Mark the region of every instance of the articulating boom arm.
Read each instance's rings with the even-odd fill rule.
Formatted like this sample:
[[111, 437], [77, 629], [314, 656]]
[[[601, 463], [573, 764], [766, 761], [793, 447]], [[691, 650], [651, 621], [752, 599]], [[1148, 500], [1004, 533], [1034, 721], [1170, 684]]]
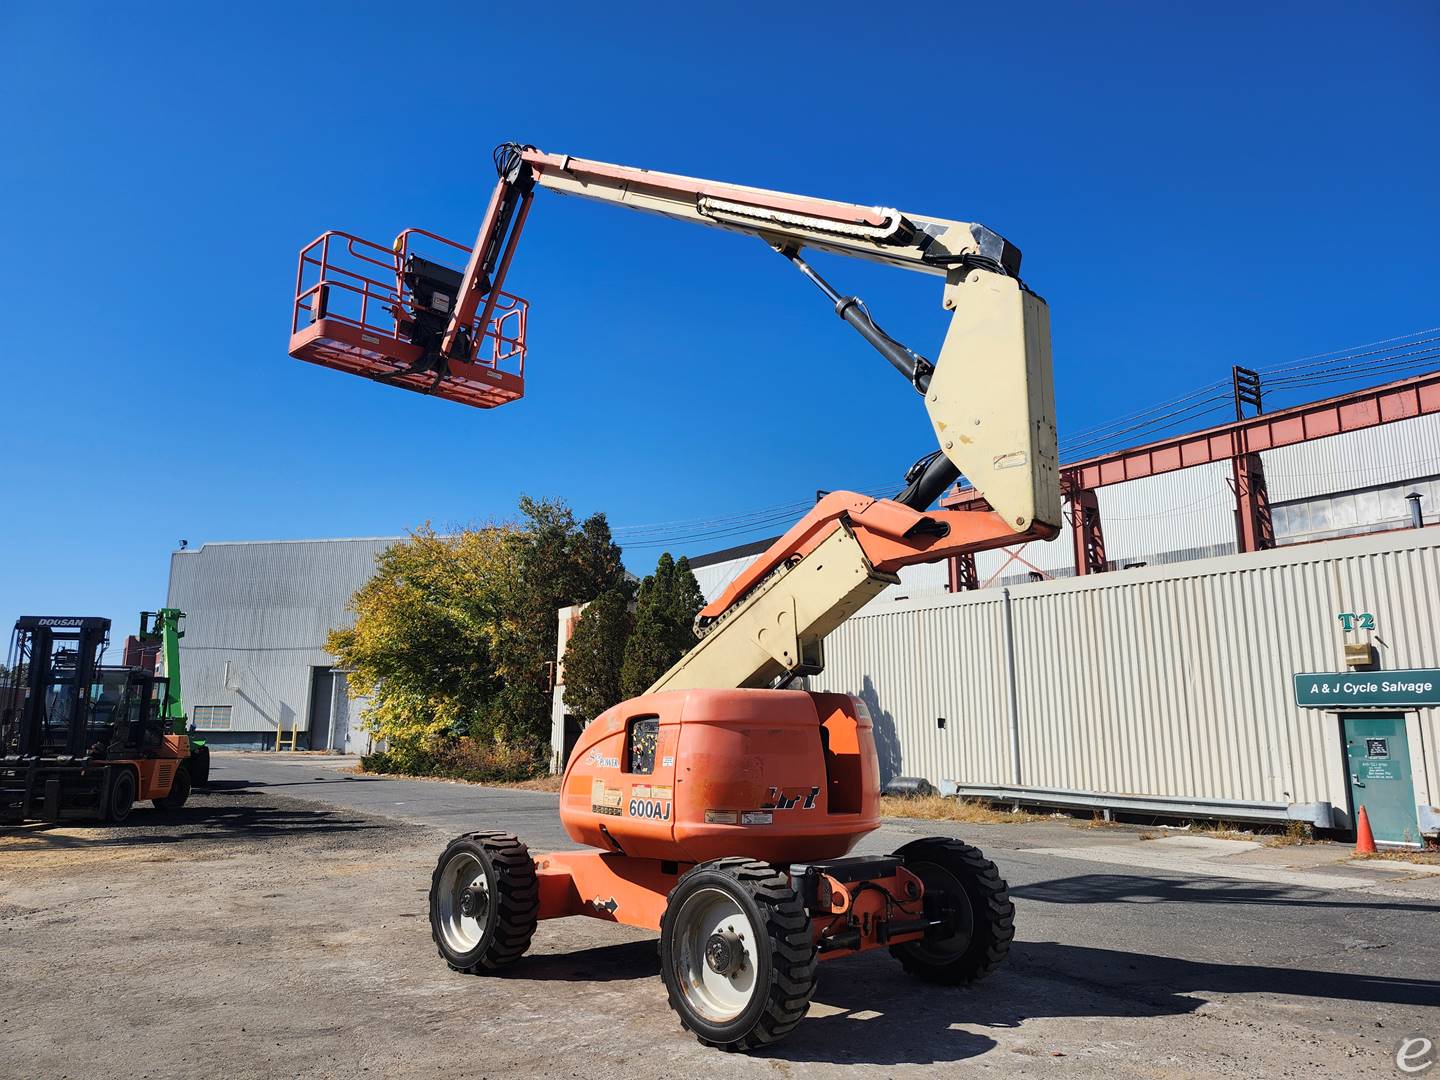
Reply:
[[[823, 638], [912, 565], [1054, 535], [1061, 520], [1047, 306], [1019, 281], [1020, 251], [982, 225], [716, 182], [551, 154], [513, 143], [496, 149], [497, 183], [463, 275], [410, 255], [410, 239], [424, 232], [408, 229], [395, 239], [395, 291], [359, 273], [331, 266], [331, 251], [346, 250], [360, 262], [386, 267], [380, 247], [339, 232], [325, 233], [302, 251], [292, 329], [292, 353], [304, 359], [428, 393], [444, 387], [450, 399], [489, 408], [521, 396], [524, 380], [500, 371], [494, 358], [506, 347], [523, 354], [523, 303], [502, 290], [537, 187], [756, 237], [785, 258], [823, 293], [835, 312], [891, 364], [923, 399], [939, 447], [909, 469], [905, 489], [890, 500], [839, 492], [827, 496], [700, 613], [696, 627], [703, 637], [651, 690], [762, 687], [821, 670]], [[883, 332], [858, 298], [840, 293], [802, 256], [808, 248], [943, 278], [942, 307], [952, 315], [934, 362]], [[984, 497], [990, 509], [928, 512], [928, 507], [962, 473]], [[397, 334], [390, 336], [366, 318], [367, 302], [394, 313]], [[360, 298], [360, 315], [347, 318], [330, 309], [331, 293]], [[482, 338], [495, 347], [488, 366], [474, 355]], [[318, 282], [306, 288], [306, 270], [318, 271]], [[512, 333], [501, 326], [506, 319], [520, 322]]]
[[[488, 323], [537, 187], [758, 237], [789, 260], [821, 289], [840, 316], [897, 368], [923, 397], [940, 449], [914, 465], [896, 502], [923, 511], [963, 473], [1016, 534], [1059, 527], [1060, 511], [1047, 307], [1019, 281], [1020, 250], [983, 225], [800, 196], [552, 154], [517, 144], [504, 144], [495, 153], [499, 179], [474, 246], [440, 350], [447, 357], [463, 349], [463, 334], [483, 305], [482, 326]], [[949, 329], [934, 363], [883, 333], [857, 298], [841, 295], [800, 256], [808, 248], [944, 277], [943, 307], [952, 313]]]
[[[897, 572], [904, 567], [1013, 544], [1017, 536], [994, 511], [941, 511], [922, 513], [891, 500], [875, 499], [847, 492], [828, 494], [799, 522], [748, 567], [696, 619], [702, 639], [646, 692], [677, 689], [767, 687], [776, 681], [823, 671], [823, 638], [898, 579]], [[1056, 530], [1036, 524], [1025, 537], [1049, 539]]]

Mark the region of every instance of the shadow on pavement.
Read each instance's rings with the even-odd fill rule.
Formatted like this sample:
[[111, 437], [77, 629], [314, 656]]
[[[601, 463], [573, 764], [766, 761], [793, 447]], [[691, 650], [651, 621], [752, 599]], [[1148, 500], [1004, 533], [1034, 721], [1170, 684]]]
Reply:
[[585, 982], [607, 982], [659, 978], [659, 966], [656, 939], [650, 938], [582, 949], [571, 952], [528, 954], [519, 962], [499, 974], [501, 978], [530, 979], [538, 981]]
[[[972, 987], [939, 987], [908, 978], [891, 958], [881, 952], [822, 966], [811, 1014], [782, 1042], [758, 1055], [793, 1062], [888, 1065], [945, 1063], [975, 1057], [996, 1049], [997, 1041], [981, 1029], [1011, 1029], [1032, 1018], [1121, 1018], [1174, 1016], [1194, 1012], [1216, 994], [1269, 994], [1430, 1007], [1440, 1000], [1440, 981], [1187, 960], [1048, 942], [1016, 942], [1007, 965], [996, 976]], [[529, 956], [501, 977], [541, 981], [606, 982], [659, 978], [655, 940], [645, 939], [563, 953]]]
[[[1120, 993], [1131, 997], [1146, 1010], [1138, 1015], [1160, 1015], [1193, 1011], [1205, 998], [1182, 996], [1199, 993], [1268, 993], [1312, 998], [1319, 997], [1384, 1004], [1434, 1006], [1440, 1001], [1440, 981], [1435, 980], [1241, 964], [1216, 963], [1045, 942], [1017, 942], [1012, 949], [1011, 970], [1020, 976], [1053, 976], [1087, 985], [1106, 995]], [[1045, 1015], [1091, 1015], [1061, 1011]]]
[[273, 782], [250, 780], [211, 780], [206, 788], [198, 790], [214, 792], [247, 789], [267, 789], [298, 786], [312, 786], [318, 783], [329, 784], [338, 782], [364, 784], [393, 782], [393, 778], [385, 777], [333, 774], [335, 775], [314, 776], [301, 780]]
[[138, 844], [165, 845], [197, 840], [216, 841], [242, 837], [251, 839], [324, 833], [331, 834], [388, 828], [385, 823], [372, 822], [328, 807], [285, 800], [287, 806], [255, 798], [262, 792], [231, 789], [220, 793], [197, 792], [182, 809], [167, 811], [140, 804], [122, 824], [95, 821], [67, 821], [56, 823], [29, 823], [0, 830], [0, 837], [10, 842], [9, 851], [73, 849]]
[[1308, 887], [1210, 877], [1195, 879], [1156, 877], [1129, 872], [1125, 874], [1087, 874], [1012, 887], [1009, 893], [1014, 897], [1059, 904], [1139, 903], [1226, 904], [1250, 904], [1324, 908], [1429, 912], [1440, 913], [1440, 904], [1422, 901], [1410, 903], [1385, 901], [1367, 894], [1358, 900], [1337, 899], [1336, 892]]
[[993, 977], [971, 987], [941, 987], [908, 978], [888, 956], [874, 954], [823, 966], [811, 1014], [792, 1034], [763, 1055], [797, 1062], [865, 1063], [878, 1065], [929, 1064], [974, 1057], [996, 1047], [996, 1040], [966, 1028], [1014, 1028], [1030, 1018], [1164, 1017], [1194, 1012], [1215, 994], [1270, 994], [1431, 1007], [1440, 1001], [1440, 981], [1186, 960], [1047, 942], [1015, 942], [1007, 965]]

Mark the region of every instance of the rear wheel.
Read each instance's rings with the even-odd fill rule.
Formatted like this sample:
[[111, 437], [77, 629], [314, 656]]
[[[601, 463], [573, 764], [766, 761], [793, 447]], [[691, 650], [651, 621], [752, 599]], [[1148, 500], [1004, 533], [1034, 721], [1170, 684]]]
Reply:
[[190, 771], [190, 776], [193, 787], [208, 787], [208, 782], [210, 767], [210, 753], [208, 747], [193, 748], [188, 763]]
[[495, 970], [517, 961], [528, 948], [538, 920], [539, 887], [534, 864], [527, 847], [513, 835], [495, 832], [477, 832], [452, 839], [440, 858], [432, 876], [429, 904], [432, 935], [441, 955], [453, 970], [474, 974]]
[[683, 876], [669, 895], [662, 920], [660, 943], [661, 972], [670, 1002], [685, 1028], [705, 1044], [728, 1050], [749, 1050], [772, 1043], [792, 1030], [807, 1013], [816, 978], [816, 951], [804, 905], [786, 875], [765, 862], [728, 857], [697, 866]]
[[106, 801], [104, 819], [113, 823], [123, 822], [129, 815], [133, 807], [137, 792], [135, 773], [130, 768], [120, 767], [113, 772]]
[[1014, 932], [1014, 907], [1008, 895], [1008, 887], [995, 866], [979, 849], [954, 839], [934, 837], [911, 842], [894, 854], [902, 858], [905, 869], [919, 877], [924, 883], [927, 913], [935, 911], [945, 923], [929, 931], [923, 939], [892, 946], [890, 950], [908, 973], [931, 982], [954, 985], [971, 983], [992, 973], [1006, 958]]
[[192, 784], [190, 772], [187, 764], [182, 762], [176, 769], [169, 793], [164, 796], [153, 800], [154, 805], [157, 809], [168, 810], [180, 809], [185, 804], [192, 790]]

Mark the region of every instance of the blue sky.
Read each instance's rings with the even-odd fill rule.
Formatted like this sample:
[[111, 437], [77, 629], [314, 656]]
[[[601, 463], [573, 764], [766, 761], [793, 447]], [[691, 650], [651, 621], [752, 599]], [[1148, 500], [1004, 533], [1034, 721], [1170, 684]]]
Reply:
[[[490, 413], [443, 403], [296, 362], [285, 354], [296, 250], [327, 227], [385, 238], [412, 224], [470, 239], [492, 186], [491, 146], [511, 138], [559, 152], [986, 223], [1023, 247], [1027, 281], [1051, 303], [1061, 436], [1227, 375], [1231, 363], [1274, 363], [1438, 323], [1440, 11], [1434, 4], [1025, 4], [1001, 12], [971, 5], [736, 5], [642, 16], [626, 5], [86, 5], [11, 1], [0, 8], [4, 129], [0, 145], [4, 390], [0, 397], [0, 627], [22, 611], [111, 615], [123, 636], [140, 608], [162, 603], [171, 549], [215, 540], [394, 534], [428, 518], [440, 526], [509, 516], [520, 493], [560, 496], [619, 525], [714, 517], [807, 498], [816, 488], [877, 487], [932, 447], [920, 400], [835, 318], [811, 287], [757, 242], [540, 193], [509, 285], [532, 301], [527, 398]], [[886, 329], [932, 356], [944, 327], [938, 280], [817, 256], [822, 271], [866, 299]], [[628, 560], [643, 571], [659, 552], [644, 548]]]

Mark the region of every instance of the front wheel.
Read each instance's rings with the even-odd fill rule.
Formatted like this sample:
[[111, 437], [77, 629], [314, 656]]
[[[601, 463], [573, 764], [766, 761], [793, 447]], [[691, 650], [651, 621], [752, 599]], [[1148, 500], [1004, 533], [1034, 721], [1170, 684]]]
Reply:
[[136, 775], [129, 767], [119, 767], [113, 772], [106, 802], [104, 819], [112, 823], [121, 823], [130, 815], [137, 793]]
[[190, 772], [187, 764], [181, 763], [176, 769], [169, 792], [165, 795], [152, 801], [156, 809], [167, 810], [175, 810], [184, 806], [192, 790], [192, 784]]
[[978, 848], [950, 838], [933, 837], [914, 841], [896, 852], [906, 869], [919, 877], [924, 885], [927, 915], [933, 911], [944, 921], [920, 940], [892, 946], [890, 952], [900, 961], [906, 972], [930, 982], [951, 985], [968, 984], [991, 974], [1007, 957], [1014, 934], [1014, 906], [1008, 895], [1008, 887], [995, 866]]
[[682, 877], [668, 897], [661, 925], [660, 949], [661, 972], [671, 1005], [685, 1027], [703, 1043], [726, 1050], [750, 1050], [776, 1041], [796, 1026], [808, 1010], [816, 979], [816, 951], [804, 905], [788, 876], [767, 863], [741, 858], [725, 858], [696, 866]]
[[517, 961], [528, 948], [538, 921], [539, 887], [535, 867], [527, 847], [513, 835], [496, 832], [476, 832], [455, 838], [447, 845], [433, 873], [429, 901], [429, 912], [432, 935], [442, 957], [453, 970], [471, 974], [493, 971]]

